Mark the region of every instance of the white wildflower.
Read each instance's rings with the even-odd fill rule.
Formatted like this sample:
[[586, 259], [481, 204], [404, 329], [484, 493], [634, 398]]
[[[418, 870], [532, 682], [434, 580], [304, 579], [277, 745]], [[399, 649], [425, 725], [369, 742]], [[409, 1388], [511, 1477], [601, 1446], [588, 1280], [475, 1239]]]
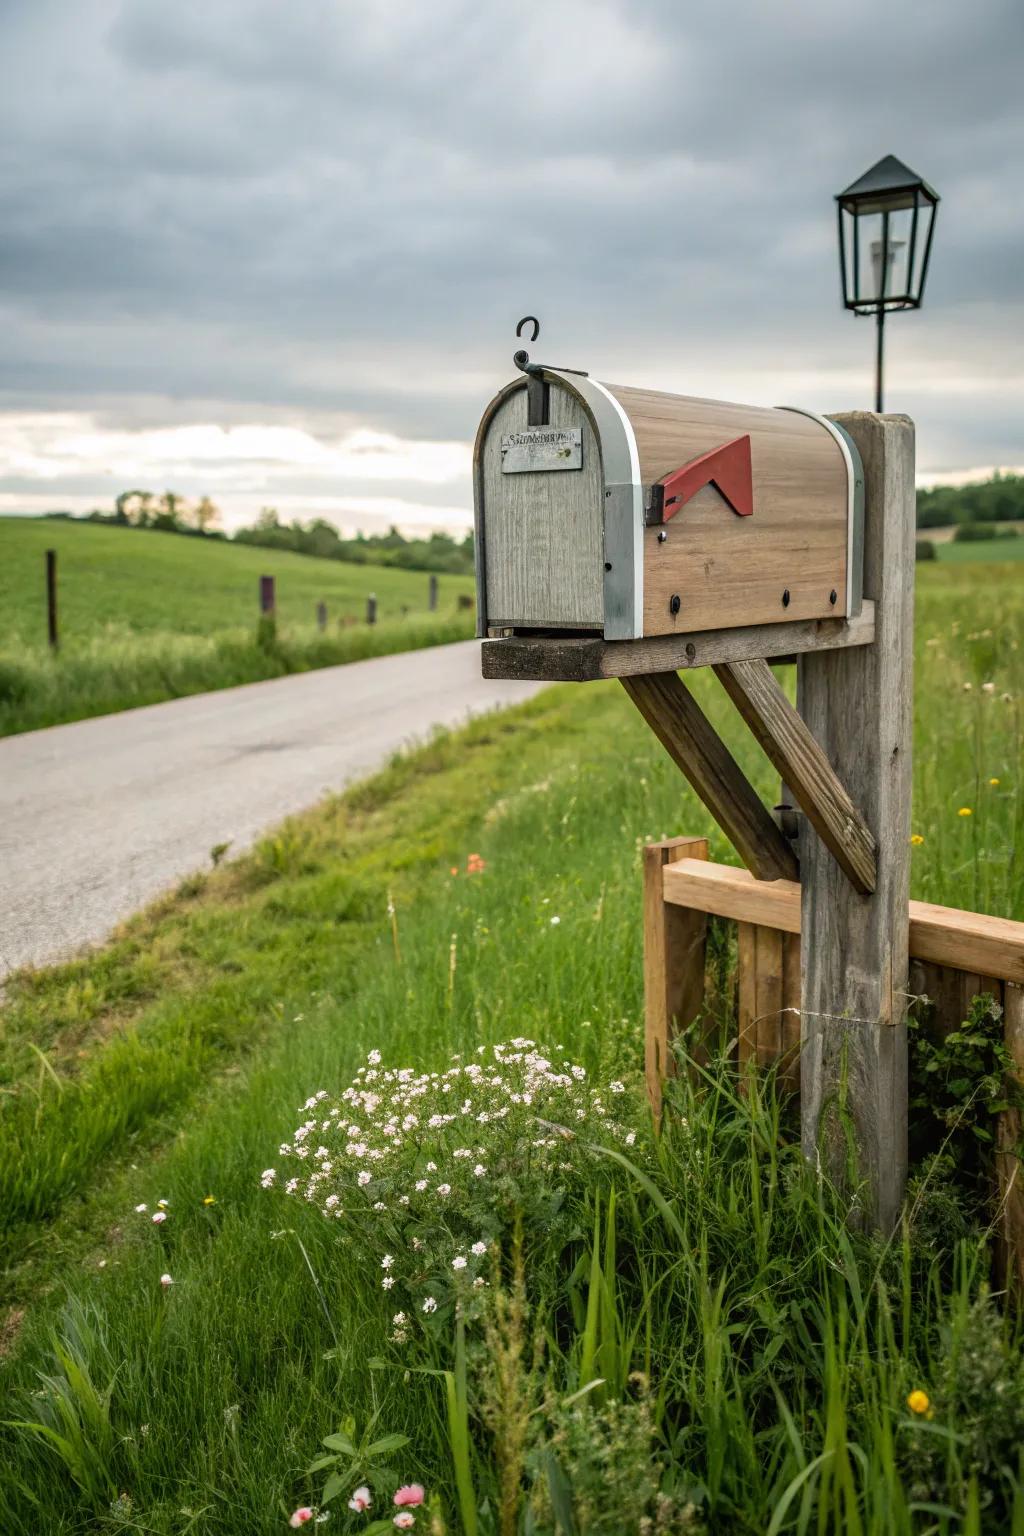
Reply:
[[437, 1300], [432, 1296], [427, 1296], [424, 1300], [422, 1306], [422, 1311], [429, 1315], [437, 1310]]

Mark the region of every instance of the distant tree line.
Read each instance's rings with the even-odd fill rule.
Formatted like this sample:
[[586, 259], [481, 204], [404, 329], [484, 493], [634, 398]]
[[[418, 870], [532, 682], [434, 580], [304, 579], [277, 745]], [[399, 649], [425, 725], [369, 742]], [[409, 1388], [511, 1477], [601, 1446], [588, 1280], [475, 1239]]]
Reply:
[[989, 525], [1024, 520], [1024, 476], [998, 472], [986, 481], [954, 487], [945, 485], [917, 491], [917, 525], [919, 529]]
[[306, 522], [281, 523], [274, 508], [264, 508], [254, 526], [238, 530], [232, 537], [237, 542], [276, 548], [359, 564], [370, 564], [451, 574], [472, 573], [474, 566], [474, 540], [471, 531], [460, 542], [445, 532], [435, 532], [426, 538], [406, 539], [394, 525], [384, 534], [367, 535], [359, 532], [352, 538], [343, 538], [333, 524], [321, 518]]
[[225, 539], [226, 535], [219, 527], [219, 510], [208, 496], [192, 502], [172, 490], [159, 495], [145, 490], [127, 490], [116, 497], [112, 513], [97, 507], [80, 519], [70, 512], [57, 511], [44, 514], [50, 519], [83, 520], [113, 525], [130, 526], [187, 535]]
[[[394, 525], [383, 535], [356, 534], [353, 538], [343, 538], [334, 525], [322, 518], [282, 523], [275, 508], [263, 508], [255, 525], [238, 530], [231, 536], [235, 542], [285, 550], [358, 564], [368, 564], [451, 574], [472, 574], [474, 567], [474, 537], [470, 531], [460, 541], [441, 531], [427, 537], [406, 539]], [[222, 540], [228, 537], [219, 526], [220, 511], [208, 496], [193, 502], [170, 490], [160, 495], [142, 490], [127, 490], [116, 498], [112, 512], [96, 508], [85, 516], [88, 521]], [[77, 520], [72, 513], [62, 511], [46, 513], [48, 518]]]

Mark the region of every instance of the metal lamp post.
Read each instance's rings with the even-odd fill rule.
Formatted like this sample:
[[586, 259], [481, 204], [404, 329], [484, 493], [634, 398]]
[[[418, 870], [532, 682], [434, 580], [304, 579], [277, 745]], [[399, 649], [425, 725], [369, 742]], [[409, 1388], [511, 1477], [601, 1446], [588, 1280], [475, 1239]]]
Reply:
[[836, 197], [843, 305], [859, 315], [875, 314], [877, 330], [876, 369], [876, 412], [883, 411], [883, 355], [885, 314], [890, 311], [921, 307], [939, 196], [922, 178], [893, 156], [886, 156]]

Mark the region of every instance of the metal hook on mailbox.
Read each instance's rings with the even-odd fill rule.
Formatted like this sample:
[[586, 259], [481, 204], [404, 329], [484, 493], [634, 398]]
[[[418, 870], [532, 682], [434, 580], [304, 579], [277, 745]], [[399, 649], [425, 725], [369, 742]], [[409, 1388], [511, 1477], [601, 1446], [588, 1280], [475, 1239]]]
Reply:
[[[516, 327], [516, 336], [521, 337], [525, 325], [532, 324], [533, 328], [532, 336], [530, 337], [531, 343], [538, 339], [540, 328], [539, 320], [535, 316], [527, 315], [520, 320]], [[514, 364], [523, 371], [527, 371], [529, 363], [529, 354], [524, 350], [518, 350], [513, 357]]]

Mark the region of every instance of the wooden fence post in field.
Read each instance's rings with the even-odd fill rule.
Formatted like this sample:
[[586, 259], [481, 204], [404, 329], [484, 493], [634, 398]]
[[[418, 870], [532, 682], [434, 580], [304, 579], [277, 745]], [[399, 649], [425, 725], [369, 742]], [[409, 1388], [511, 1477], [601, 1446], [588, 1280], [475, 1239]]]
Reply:
[[375, 625], [377, 618], [377, 599], [375, 594], [372, 593], [367, 596], [366, 617], [366, 623], [369, 625]]
[[55, 651], [59, 648], [57, 585], [57, 550], [48, 548], [45, 555], [46, 569], [48, 638], [50, 648]]
[[273, 616], [276, 611], [275, 579], [273, 575], [261, 575], [259, 585], [259, 603], [261, 616]]
[[432, 573], [429, 578], [428, 605], [431, 612], [436, 611], [438, 602], [438, 580], [437, 575]]
[[328, 622], [327, 604], [322, 600], [317, 603], [316, 609], [316, 613], [318, 629], [322, 632], [326, 631]]
[[907, 1174], [908, 1095], [906, 1017], [909, 969], [909, 882], [911, 810], [913, 615], [915, 515], [914, 428], [908, 418], [854, 413], [836, 418], [859, 448], [865, 475], [864, 594], [875, 603], [875, 644], [835, 652], [809, 651], [798, 657], [798, 708], [871, 831], [877, 850], [877, 879], [870, 895], [855, 889], [823, 842], [805, 822], [800, 839], [802, 967], [802, 1137], [805, 1154], [838, 1179], [845, 1173], [848, 1125], [852, 1125], [859, 1172], [868, 1180], [869, 1217], [888, 1232], [898, 1217]]

